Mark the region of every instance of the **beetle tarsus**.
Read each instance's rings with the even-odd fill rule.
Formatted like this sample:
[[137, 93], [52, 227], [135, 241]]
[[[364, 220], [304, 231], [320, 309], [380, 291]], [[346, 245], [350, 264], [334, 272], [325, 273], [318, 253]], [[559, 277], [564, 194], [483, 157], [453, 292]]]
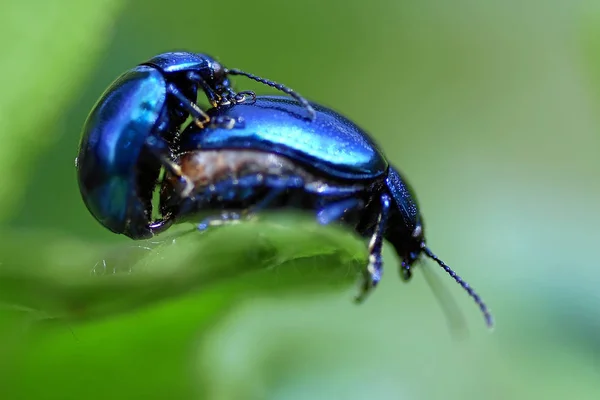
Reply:
[[203, 220], [197, 225], [197, 229], [202, 232], [206, 230], [211, 227], [240, 223], [245, 216], [240, 213], [228, 211], [223, 211], [220, 215], [212, 216], [208, 217]]

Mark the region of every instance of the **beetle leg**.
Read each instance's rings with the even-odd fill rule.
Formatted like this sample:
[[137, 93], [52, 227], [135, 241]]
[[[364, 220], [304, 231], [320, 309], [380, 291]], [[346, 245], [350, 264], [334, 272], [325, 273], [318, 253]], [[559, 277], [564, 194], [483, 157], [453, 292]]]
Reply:
[[220, 105], [227, 105], [236, 104], [236, 98], [237, 94], [232, 88], [228, 86], [224, 86], [222, 89], [221, 94], [222, 97], [220, 101]]
[[236, 92], [230, 87], [224, 87], [223, 90], [227, 93], [222, 96], [221, 100], [219, 101], [219, 105], [223, 105], [238, 104], [243, 103], [249, 101], [254, 102], [256, 99], [256, 93], [252, 91], [246, 91]]
[[256, 96], [255, 92], [251, 91], [243, 91], [234, 94], [234, 99], [236, 103], [237, 104], [247, 102], [249, 98], [251, 102], [255, 101], [257, 96]]
[[151, 234], [155, 235], [165, 231], [166, 230], [173, 224], [174, 220], [171, 214], [169, 214], [160, 219], [154, 221], [148, 225], [148, 229], [153, 233]]
[[317, 214], [317, 219], [320, 224], [325, 225], [340, 219], [347, 211], [358, 208], [362, 208], [364, 204], [362, 200], [354, 198], [348, 198], [328, 205], [319, 210]]
[[169, 148], [167, 143], [162, 139], [155, 136], [148, 136], [145, 142], [146, 147], [168, 172], [179, 179], [181, 187], [182, 196], [187, 196], [194, 189], [194, 185], [191, 181], [183, 172], [180, 166], [169, 157]]
[[322, 196], [337, 196], [339, 197], [352, 195], [365, 189], [364, 185], [340, 186], [336, 186], [325, 183], [321, 181], [315, 181], [305, 185], [305, 190]]
[[382, 254], [384, 234], [389, 213], [391, 199], [388, 194], [383, 194], [380, 199], [381, 203], [381, 211], [378, 218], [377, 223], [369, 244], [369, 263], [364, 273], [360, 294], [354, 300], [359, 303], [363, 301], [370, 292], [374, 289], [381, 279], [383, 263]]
[[195, 82], [199, 84], [206, 95], [212, 107], [217, 107], [222, 102], [223, 98], [198, 74], [192, 71], [187, 73], [187, 79]]
[[210, 216], [200, 222], [196, 228], [200, 231], [204, 231], [213, 226], [219, 226], [227, 224], [235, 224], [251, 218], [260, 210], [268, 205], [268, 204], [285, 190], [284, 188], [279, 188], [273, 190], [258, 203], [250, 208], [246, 209], [241, 212], [227, 211], [223, 211], [220, 215]]
[[204, 231], [213, 226], [219, 226], [227, 224], [233, 224], [241, 222], [243, 215], [239, 213], [230, 211], [223, 211], [220, 215], [212, 216], [206, 218], [199, 223], [197, 227], [198, 231]]
[[243, 129], [245, 126], [245, 120], [241, 117], [236, 118], [228, 116], [217, 116], [212, 118], [211, 118], [209, 126], [212, 128], [217, 128], [230, 130], [235, 128], [238, 129]]
[[275, 177], [267, 176], [265, 180], [266, 186], [270, 187], [271, 191], [262, 199], [257, 203], [248, 209], [248, 214], [253, 214], [269, 206], [272, 201], [287, 190], [301, 188], [304, 186], [304, 182], [302, 178], [295, 176]]
[[[245, 126], [244, 121], [242, 117], [235, 118], [228, 116], [216, 116], [203, 123], [210, 122], [210, 127], [214, 128], [231, 129], [237, 128], [242, 130]], [[215, 92], [208, 88], [203, 86], [205, 92], [209, 98], [210, 103], [214, 107], [231, 104], [232, 102], [237, 103], [237, 100], [230, 100], [236, 98], [237, 99], [238, 94], [235, 93], [231, 88], [227, 87], [225, 88], [228, 93], [227, 97], [220, 96], [216, 97]], [[196, 121], [196, 125], [202, 129], [204, 126], [201, 122], [201, 126]], [[198, 79], [206, 85], [204, 81], [199, 76]], [[245, 93], [249, 92], [240, 92]]]
[[201, 129], [210, 121], [209, 115], [204, 111], [194, 102], [189, 99], [179, 91], [179, 89], [174, 84], [169, 84], [167, 87], [168, 92], [177, 98], [182, 104], [194, 119], [194, 123]]
[[198, 230], [203, 231], [212, 226], [218, 226], [226, 224], [239, 223], [243, 220], [247, 220], [253, 217], [256, 213], [269, 206], [271, 202], [288, 189], [299, 188], [303, 187], [304, 182], [301, 178], [294, 176], [277, 177], [273, 176], [265, 176], [258, 174], [257, 175], [247, 176], [238, 180], [228, 182], [226, 185], [214, 186], [210, 191], [216, 193], [224, 193], [228, 200], [235, 195], [236, 188], [245, 187], [267, 186], [271, 189], [266, 196], [252, 206], [240, 212], [228, 211], [223, 211], [220, 215], [210, 216], [201, 221], [198, 226]]
[[245, 214], [249, 217], [267, 207], [280, 195], [289, 189], [300, 188], [304, 186], [304, 181], [300, 177], [294, 176], [275, 177], [269, 176], [260, 179], [258, 174], [256, 178], [257, 183], [263, 181], [264, 181], [264, 185], [270, 187], [271, 189], [268, 194], [255, 204], [246, 210]]

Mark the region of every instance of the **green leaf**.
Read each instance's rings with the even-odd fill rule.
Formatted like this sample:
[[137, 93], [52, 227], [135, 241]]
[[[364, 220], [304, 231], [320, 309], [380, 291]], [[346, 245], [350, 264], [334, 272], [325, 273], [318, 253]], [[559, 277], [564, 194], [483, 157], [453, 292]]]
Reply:
[[[191, 225], [180, 226], [158, 243], [146, 242], [108, 251], [104, 246], [85, 244], [71, 238], [58, 238], [40, 234], [36, 243], [24, 242], [30, 235], [0, 237], [0, 252], [6, 256], [0, 270], [0, 321], [3, 325], [0, 350], [10, 372], [0, 384], [26, 398], [50, 398], [60, 392], [60, 399], [95, 398], [101, 393], [103, 398], [126, 398], [131, 395], [155, 398], [172, 395], [176, 398], [188, 398], [197, 387], [190, 380], [190, 349], [233, 304], [249, 298], [293, 295], [311, 297], [315, 292], [339, 290], [354, 284], [367, 261], [365, 243], [347, 230], [332, 226], [324, 227], [309, 219], [294, 215], [265, 215], [259, 220], [215, 228], [201, 234]], [[82, 359], [94, 359], [83, 370], [78, 366]], [[35, 385], [42, 379], [45, 385]]]
[[[279, 276], [287, 269], [286, 274], [297, 274], [297, 279], [276, 281], [284, 288], [320, 286], [324, 281], [327, 286], [356, 281], [358, 270], [366, 265], [364, 242], [342, 228], [321, 226], [310, 219], [288, 214], [281, 216], [264, 215], [260, 221], [248, 221], [242, 224], [219, 227], [200, 234], [191, 224], [181, 225], [166, 236], [159, 237], [160, 241], [145, 241], [110, 249], [105, 246], [92, 245], [69, 238], [49, 237], [45, 235], [19, 234], [0, 235], [0, 252], [5, 256], [0, 268], [0, 302], [34, 308], [56, 316], [81, 317], [89, 318], [99, 313], [104, 314], [131, 309], [161, 299], [194, 290], [204, 290], [223, 281], [234, 285], [239, 277], [262, 271]], [[303, 263], [309, 265], [310, 269], [299, 270], [297, 266]], [[243, 277], [241, 286], [237, 290], [245, 288]], [[268, 277], [264, 284], [270, 286]], [[29, 251], [34, 245], [36, 252]]]

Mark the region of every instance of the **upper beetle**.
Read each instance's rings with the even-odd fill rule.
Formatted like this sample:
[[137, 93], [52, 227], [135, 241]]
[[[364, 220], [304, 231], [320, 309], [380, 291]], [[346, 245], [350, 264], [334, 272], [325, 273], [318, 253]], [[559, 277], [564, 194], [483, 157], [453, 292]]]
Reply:
[[313, 104], [317, 117], [312, 123], [303, 118], [302, 105], [288, 98], [260, 96], [253, 102], [214, 109], [208, 112], [215, 121], [221, 118], [244, 119], [244, 126], [228, 129], [218, 126], [200, 129], [190, 125], [180, 136], [175, 161], [187, 179], [186, 184], [167, 175], [161, 191], [161, 212], [176, 219], [189, 219], [200, 213], [210, 214], [198, 224], [201, 229], [245, 218], [263, 209], [293, 207], [313, 211], [319, 223], [326, 224], [339, 220], [351, 226], [359, 234], [370, 239], [369, 248], [369, 263], [365, 270], [364, 281], [358, 300], [362, 300], [380, 280], [382, 272], [382, 247], [384, 238], [390, 242], [401, 259], [401, 271], [404, 278], [409, 279], [411, 275], [411, 266], [423, 255], [433, 259], [464, 288], [480, 307], [488, 325], [492, 326], [492, 317], [487, 307], [475, 291], [429, 249], [425, 242], [423, 222], [412, 191], [397, 169], [391, 166], [367, 133], [345, 117], [327, 108]]
[[304, 104], [310, 118], [314, 118], [314, 111], [308, 102], [291, 89], [279, 84], [236, 69], [227, 69], [213, 58], [205, 54], [182, 52], [172, 52], [159, 55], [122, 74], [103, 94], [92, 109], [84, 125], [76, 164], [81, 195], [90, 213], [102, 224], [111, 231], [124, 234], [134, 239], [147, 238], [169, 225], [166, 220], [151, 221], [151, 197], [162, 167], [177, 175], [180, 171], [171, 161], [171, 143], [186, 119], [191, 116], [199, 128], [209, 122], [209, 116], [196, 105], [198, 91], [203, 90], [213, 107], [240, 102], [246, 99], [247, 95], [255, 96], [252, 92], [234, 92], [230, 86], [229, 75], [242, 75], [285, 92]]

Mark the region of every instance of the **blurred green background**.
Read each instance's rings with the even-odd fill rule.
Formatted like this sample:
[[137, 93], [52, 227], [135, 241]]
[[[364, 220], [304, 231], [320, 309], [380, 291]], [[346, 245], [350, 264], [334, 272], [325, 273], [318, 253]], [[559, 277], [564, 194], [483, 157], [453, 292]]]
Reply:
[[[437, 1], [431, 0], [315, 1], [120, 1], [32, 0], [5, 4], [0, 20], [2, 94], [0, 99], [0, 166], [4, 172], [0, 189], [0, 399], [368, 399], [600, 399], [600, 210], [600, 4], [596, 1]], [[426, 220], [429, 245], [479, 291], [493, 310], [498, 325], [491, 335], [470, 299], [433, 264], [428, 264], [464, 315], [468, 329], [453, 334], [420, 268], [409, 285], [399, 282], [394, 253], [386, 247], [386, 274], [380, 288], [361, 308], [351, 304], [356, 273], [365, 260], [364, 244], [342, 230], [316, 228], [308, 220], [282, 216], [201, 235], [188, 234], [151, 243], [137, 243], [104, 230], [85, 210], [76, 184], [74, 162], [82, 123], [99, 95], [117, 75], [159, 52], [181, 49], [209, 53], [228, 65], [285, 83], [307, 97], [338, 110], [366, 129], [415, 187]], [[240, 77], [237, 87], [262, 93], [273, 93]]]

